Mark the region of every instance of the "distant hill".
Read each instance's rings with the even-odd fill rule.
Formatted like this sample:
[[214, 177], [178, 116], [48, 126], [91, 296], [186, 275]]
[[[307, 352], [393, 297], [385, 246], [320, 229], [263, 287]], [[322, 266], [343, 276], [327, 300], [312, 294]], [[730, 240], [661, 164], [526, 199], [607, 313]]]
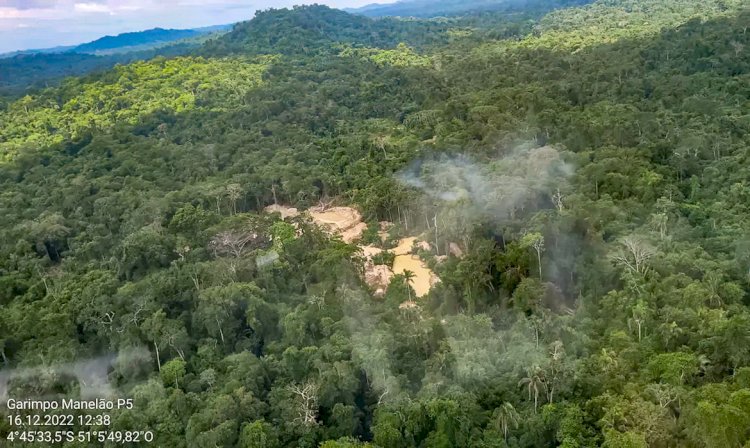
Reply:
[[201, 33], [210, 33], [225, 32], [229, 31], [233, 28], [234, 24], [224, 24], [220, 25], [216, 25], [197, 28], [192, 29], [193, 31], [197, 31]]
[[123, 64], [139, 60], [147, 60], [157, 56], [163, 56], [167, 57], [183, 55], [195, 50], [199, 43], [191, 43], [181, 40], [158, 47], [136, 51], [124, 52], [101, 55], [69, 52], [53, 53], [36, 53], [18, 54], [14, 56], [0, 59], [0, 96], [5, 95], [14, 96], [38, 88], [53, 85], [64, 78], [72, 76], [80, 76], [107, 69], [117, 64]]
[[232, 53], [266, 54], [270, 53], [293, 54], [313, 53], [319, 51], [331, 51], [331, 44], [352, 44], [384, 48], [393, 47], [402, 42], [418, 47], [436, 42], [440, 37], [436, 30], [444, 30], [448, 25], [431, 22], [407, 21], [396, 19], [384, 19], [376, 20], [320, 5], [296, 6], [290, 9], [272, 9], [258, 12], [252, 20], [235, 25], [232, 31], [208, 43], [202, 50], [204, 55], [218, 55]]
[[125, 33], [114, 36], [106, 36], [89, 43], [84, 44], [74, 47], [70, 52], [93, 54], [110, 54], [144, 50], [161, 46], [179, 41], [187, 40], [199, 37], [207, 34], [218, 33], [231, 29], [232, 25], [221, 25], [194, 29], [166, 29], [158, 28], [137, 32]]
[[106, 58], [86, 54], [68, 53], [35, 53], [31, 54], [21, 54], [0, 60], [0, 92], [11, 93], [17, 89], [22, 90], [26, 87], [38, 87], [37, 82], [43, 86], [45, 81], [83, 74], [112, 66], [114, 63]]
[[591, 0], [404, 0], [395, 3], [387, 4], [373, 3], [360, 8], [344, 9], [349, 13], [372, 17], [414, 17], [425, 18], [456, 15], [471, 12], [506, 10], [517, 10], [535, 8], [555, 9], [561, 7], [567, 7], [590, 3]]
[[233, 25], [227, 24], [190, 29], [169, 29], [157, 28], [141, 31], [124, 33], [113, 36], [106, 36], [84, 44], [68, 46], [60, 46], [51, 48], [23, 50], [0, 54], [0, 59], [22, 55], [70, 53], [104, 55], [147, 50], [184, 41], [189, 41], [212, 35], [217, 35], [232, 29]]
[[59, 46], [50, 48], [40, 49], [33, 49], [21, 50], [3, 53], [0, 53], [0, 59], [9, 58], [17, 56], [25, 55], [44, 54], [58, 54], [68, 52], [73, 50], [77, 46], [73, 45], [71, 46]]
[[138, 32], [125, 33], [114, 36], [106, 36], [91, 42], [75, 47], [72, 51], [78, 53], [94, 53], [128, 47], [158, 44], [197, 36], [202, 33], [196, 30], [185, 30], [156, 28], [154, 29]]
[[17, 95], [25, 91], [53, 84], [63, 78], [71, 76], [80, 76], [112, 67], [116, 64], [148, 59], [158, 56], [177, 56], [191, 52], [211, 38], [216, 37], [231, 29], [232, 25], [219, 25], [188, 30], [156, 29], [104, 37], [82, 45], [19, 51], [0, 55], [0, 95]]

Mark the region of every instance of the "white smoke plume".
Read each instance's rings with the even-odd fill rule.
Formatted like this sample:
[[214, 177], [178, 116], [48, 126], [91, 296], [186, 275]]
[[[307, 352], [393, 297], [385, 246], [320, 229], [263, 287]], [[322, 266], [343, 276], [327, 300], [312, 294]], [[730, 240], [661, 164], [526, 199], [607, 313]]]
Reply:
[[256, 266], [259, 268], [264, 267], [273, 263], [280, 258], [279, 254], [275, 250], [271, 250], [267, 252], [260, 255], [256, 257]]
[[150, 353], [144, 348], [135, 348], [117, 353], [89, 359], [78, 360], [74, 362], [32, 367], [24, 367], [0, 371], [0, 403], [6, 402], [8, 398], [23, 399], [37, 399], [46, 398], [42, 396], [12, 396], [12, 384], [16, 382], [36, 383], [34, 389], [45, 390], [45, 383], [55, 383], [67, 379], [77, 382], [80, 391], [81, 399], [103, 398], [116, 396], [116, 392], [110, 383], [110, 372], [114, 369], [123, 372], [122, 366], [127, 366], [131, 371], [136, 365], [152, 362]]
[[371, 308], [369, 296], [362, 291], [349, 288], [343, 285], [338, 288], [338, 295], [348, 298], [344, 310], [346, 323], [349, 330], [352, 344], [352, 354], [354, 359], [362, 368], [366, 372], [369, 384], [378, 396], [378, 402], [388, 401], [400, 393], [400, 384], [392, 369], [390, 354], [390, 347], [394, 347], [393, 335], [378, 326], [379, 320], [374, 314]]
[[434, 160], [422, 160], [415, 163], [397, 175], [397, 179], [406, 185], [420, 189], [431, 197], [449, 205], [453, 204], [466, 205], [473, 212], [486, 216], [498, 222], [514, 219], [521, 213], [540, 209], [550, 202], [550, 193], [560, 186], [573, 172], [573, 167], [563, 159], [561, 153], [551, 146], [533, 148], [520, 148], [505, 157], [482, 163], [472, 160], [465, 156], [444, 156]]
[[[434, 222], [442, 233], [441, 238], [467, 242], [473, 227], [481, 223], [494, 223], [503, 234], [507, 226], [515, 229], [516, 236], [525, 231], [535, 213], [542, 210], [562, 207], [561, 193], [574, 172], [574, 166], [565, 160], [564, 154], [551, 146], [518, 148], [503, 157], [481, 161], [464, 156], [443, 156], [433, 159], [418, 161], [396, 176], [402, 184], [421, 190], [428, 198], [425, 207], [435, 213]], [[548, 348], [535, 342], [535, 333], [526, 319], [521, 319], [511, 328], [497, 331], [488, 317], [482, 314], [474, 315], [460, 314], [456, 316], [446, 316], [442, 321], [451, 353], [455, 360], [453, 375], [458, 384], [469, 389], [485, 380], [505, 375], [520, 379], [531, 366], [544, 366], [550, 362], [547, 355]], [[570, 271], [561, 267], [571, 265], [569, 258], [574, 251], [564, 252], [563, 247], [576, 239], [571, 235], [553, 235], [554, 246], [549, 247], [545, 254], [545, 275], [541, 281], [562, 284], [557, 277]]]

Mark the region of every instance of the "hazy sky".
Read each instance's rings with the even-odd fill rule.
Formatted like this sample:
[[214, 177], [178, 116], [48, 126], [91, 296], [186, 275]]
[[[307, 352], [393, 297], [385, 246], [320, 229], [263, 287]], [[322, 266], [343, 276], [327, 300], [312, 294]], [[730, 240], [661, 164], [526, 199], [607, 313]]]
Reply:
[[0, 0], [0, 53], [21, 49], [42, 48], [83, 43], [103, 36], [158, 27], [167, 28], [189, 28], [230, 23], [250, 19], [256, 10], [272, 7], [284, 7], [305, 3], [320, 3], [335, 7], [356, 7], [371, 3], [388, 3], [395, 0], [199, 0]]

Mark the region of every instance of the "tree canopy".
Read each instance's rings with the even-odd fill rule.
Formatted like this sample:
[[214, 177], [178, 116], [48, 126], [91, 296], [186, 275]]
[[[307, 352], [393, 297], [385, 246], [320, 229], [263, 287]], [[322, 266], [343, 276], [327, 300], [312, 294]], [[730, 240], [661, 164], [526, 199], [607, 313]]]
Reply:
[[[750, 193], [747, 169], [750, 144], [750, 13], [741, 0], [601, 0], [581, 6], [470, 13], [443, 19], [373, 19], [319, 6], [269, 10], [187, 55], [158, 57], [120, 66], [0, 100], [0, 359], [9, 397], [79, 397], [93, 388], [80, 371], [105, 372], [99, 380], [120, 396], [134, 398], [134, 409], [113, 411], [111, 430], [152, 429], [157, 447], [539, 447], [736, 447], [750, 442]], [[418, 235], [425, 244], [411, 251], [440, 278], [425, 297], [415, 297], [409, 270], [392, 278], [386, 292], [379, 297], [362, 277], [366, 264], [357, 249], [302, 215], [286, 217], [263, 211], [272, 204], [307, 208], [334, 203], [358, 208], [368, 226], [362, 239], [383, 251], [376, 264], [393, 263], [394, 239]], [[2, 440], [14, 429], [6, 417], [0, 421]]]

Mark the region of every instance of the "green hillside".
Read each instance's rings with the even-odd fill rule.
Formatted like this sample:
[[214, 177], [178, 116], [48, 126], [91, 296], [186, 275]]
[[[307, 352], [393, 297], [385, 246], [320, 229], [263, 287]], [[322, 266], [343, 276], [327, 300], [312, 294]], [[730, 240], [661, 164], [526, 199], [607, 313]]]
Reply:
[[120, 34], [116, 36], [106, 36], [91, 42], [75, 47], [74, 51], [80, 53], [94, 53], [112, 51], [125, 47], [134, 47], [146, 45], [156, 45], [178, 40], [196, 37], [201, 34], [198, 30], [182, 30], [155, 28], [150, 30]]
[[562, 7], [580, 6], [591, 2], [590, 0], [402, 0], [391, 3], [374, 3], [358, 8], [346, 9], [347, 12], [370, 17], [412, 17], [427, 18], [449, 16], [455, 16], [483, 12], [502, 11], [506, 12], [513, 11], [526, 11], [538, 9], [550, 10]]
[[217, 38], [229, 30], [232, 26], [216, 26], [191, 30], [172, 30], [156, 29], [104, 37], [91, 42], [75, 46], [36, 50], [21, 51], [14, 54], [0, 55], [0, 95], [15, 97], [27, 92], [59, 84], [65, 77], [82, 76], [112, 68], [116, 65], [151, 59], [158, 56], [172, 57], [190, 54], [207, 41]]
[[[15, 397], [78, 397], [93, 386], [74, 380], [82, 365], [104, 365], [108, 384], [119, 397], [134, 398], [134, 408], [111, 411], [110, 431], [152, 430], [153, 446], [172, 447], [741, 447], [750, 444], [750, 139], [750, 11], [742, 0], [602, 0], [541, 14], [538, 10], [487, 12], [441, 19], [371, 19], [318, 5], [265, 11], [190, 54], [125, 64], [0, 103], [0, 378]], [[384, 294], [375, 294], [359, 244], [386, 250], [369, 264], [393, 264], [395, 243], [406, 236], [420, 239], [414, 255], [440, 278], [418, 299], [411, 270], [393, 276]], [[286, 219], [263, 208], [274, 204], [306, 209], [326, 204], [357, 208], [367, 226], [360, 242], [348, 244], [303, 215]], [[15, 428], [3, 417], [0, 432], [4, 443]], [[386, 235], [378, 235], [383, 220], [392, 223]]]
[[203, 54], [210, 55], [230, 52], [267, 54], [274, 53], [297, 55], [332, 51], [335, 44], [352, 44], [382, 47], [391, 47], [401, 42], [422, 46], [445, 41], [444, 33], [448, 26], [445, 22], [435, 21], [418, 21], [391, 19], [374, 20], [323, 6], [298, 6], [291, 9], [271, 9], [258, 12], [253, 20], [237, 24], [232, 31], [209, 43], [204, 47]]

